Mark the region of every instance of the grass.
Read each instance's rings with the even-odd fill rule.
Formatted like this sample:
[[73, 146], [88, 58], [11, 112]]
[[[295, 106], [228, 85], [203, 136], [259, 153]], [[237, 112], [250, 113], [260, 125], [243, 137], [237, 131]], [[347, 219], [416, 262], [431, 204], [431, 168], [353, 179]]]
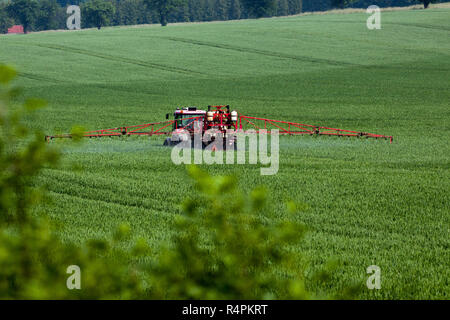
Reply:
[[[311, 229], [302, 247], [292, 249], [302, 251], [310, 262], [307, 277], [334, 258], [342, 262], [327, 284], [308, 284], [314, 292], [332, 294], [355, 282], [360, 284], [362, 299], [449, 299], [449, 166], [450, 74], [449, 9], [382, 12], [382, 30], [371, 31], [366, 28], [367, 15], [363, 13], [318, 15], [240, 21], [174, 25], [163, 28], [139, 27], [0, 37], [0, 61], [15, 65], [21, 72], [18, 84], [24, 87], [26, 95], [46, 98], [50, 103], [29, 124], [48, 133], [67, 132], [75, 123], [93, 129], [158, 121], [178, 106], [190, 105], [229, 104], [244, 114], [392, 135], [395, 143], [334, 138], [280, 137], [280, 170], [276, 176], [260, 176], [259, 166], [204, 166], [211, 174], [236, 174], [244, 193], [259, 185], [266, 185], [271, 192], [270, 210], [283, 214], [286, 200], [308, 203], [311, 208], [295, 217]], [[60, 169], [44, 171], [38, 182], [48, 184], [54, 203], [43, 208], [60, 227], [59, 231], [66, 241], [78, 243], [93, 237], [108, 237], [119, 222], [129, 222], [136, 237], [146, 237], [156, 253], [161, 242], [168, 240], [173, 229], [173, 216], [180, 211], [179, 203], [193, 190], [184, 167], [171, 164], [170, 149], [163, 148], [161, 138], [88, 140], [78, 148], [60, 142], [66, 158]], [[374, 263], [382, 269], [382, 290], [365, 289], [366, 268]]]

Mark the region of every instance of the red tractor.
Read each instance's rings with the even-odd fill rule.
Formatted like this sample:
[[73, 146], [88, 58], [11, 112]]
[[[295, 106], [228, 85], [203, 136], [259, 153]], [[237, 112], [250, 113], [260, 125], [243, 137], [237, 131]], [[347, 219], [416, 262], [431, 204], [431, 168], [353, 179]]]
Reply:
[[[238, 115], [237, 111], [230, 111], [230, 105], [226, 106], [209, 106], [207, 111], [198, 109], [194, 107], [177, 108], [174, 113], [174, 119], [172, 131], [172, 136], [167, 138], [164, 142], [164, 146], [172, 146], [189, 139], [194, 147], [195, 134], [200, 135], [202, 141], [200, 146], [204, 148], [211, 143], [219, 139], [223, 141], [223, 147], [225, 148], [227, 143], [236, 148], [236, 132], [238, 129]], [[165, 119], [169, 119], [169, 114], [167, 114]]]
[[[98, 130], [85, 132], [83, 136], [90, 138], [139, 135], [151, 136], [156, 135], [172, 135], [172, 137], [166, 139], [164, 145], [175, 145], [180, 142], [188, 140], [188, 134], [193, 142], [192, 137], [197, 133], [201, 133], [203, 139], [202, 146], [207, 146], [219, 136], [226, 142], [236, 145], [236, 134], [245, 130], [252, 129], [251, 133], [259, 133], [263, 130], [270, 134], [272, 129], [276, 129], [280, 135], [299, 135], [348, 137], [371, 138], [388, 140], [392, 143], [394, 137], [383, 135], [314, 125], [304, 124], [296, 122], [269, 119], [257, 117], [241, 115], [236, 110], [231, 111], [229, 105], [223, 106], [208, 106], [208, 110], [201, 110], [194, 107], [177, 108], [174, 113], [174, 119], [169, 121], [169, 114], [166, 115], [166, 121]], [[60, 135], [45, 136], [46, 142], [57, 138], [71, 138], [72, 134], [60, 134]]]

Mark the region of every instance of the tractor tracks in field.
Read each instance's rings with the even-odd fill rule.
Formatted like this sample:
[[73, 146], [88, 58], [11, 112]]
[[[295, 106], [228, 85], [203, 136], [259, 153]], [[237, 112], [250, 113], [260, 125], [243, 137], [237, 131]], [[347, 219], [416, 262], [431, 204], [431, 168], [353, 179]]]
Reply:
[[[106, 204], [139, 209], [148, 210], [163, 211], [163, 208], [156, 200], [143, 197], [133, 197], [133, 194], [124, 190], [119, 190], [103, 185], [85, 185], [74, 179], [63, 177], [55, 178], [54, 176], [46, 175], [44, 179], [48, 179], [51, 184], [49, 186], [49, 192], [74, 198], [80, 199], [86, 201], [100, 202]], [[56, 188], [61, 181], [67, 182], [73, 188], [67, 188], [63, 190], [65, 188]], [[109, 198], [106, 198], [105, 192], [113, 196]], [[120, 191], [121, 196], [115, 196], [113, 195]], [[99, 189], [104, 193], [98, 193]], [[83, 190], [83, 192], [78, 192], [79, 190]], [[127, 201], [123, 199], [132, 199]]]
[[[215, 43], [183, 38], [171, 37], [158, 37], [158, 38], [184, 43], [195, 45], [234, 51], [255, 54], [284, 59], [290, 59], [296, 61], [307, 62], [337, 67], [341, 67], [358, 68], [370, 70], [377, 69], [388, 69], [393, 68], [389, 65], [377, 64], [365, 64], [340, 61], [329, 59], [287, 54], [265, 50], [236, 46], [232, 45]], [[442, 68], [438, 69], [442, 71]]]
[[261, 55], [270, 57], [274, 57], [284, 59], [296, 60], [297, 61], [314, 63], [325, 64], [333, 66], [359, 66], [358, 64], [347, 62], [328, 59], [321, 58], [317, 58], [306, 56], [294, 55], [271, 51], [265, 50], [246, 47], [242, 47], [233, 45], [217, 43], [203, 41], [183, 38], [173, 37], [156, 37], [162, 39], [195, 45], [234, 51]]
[[162, 211], [160, 208], [157, 208], [146, 205], [135, 203], [127, 203], [122, 201], [114, 200], [106, 200], [102, 198], [90, 197], [86, 197], [68, 192], [52, 190], [48, 191], [54, 194], [65, 196], [72, 198], [78, 199], [84, 201], [89, 201], [93, 202], [102, 203], [106, 205], [113, 205], [128, 208], [133, 208], [141, 210], [145, 210]]
[[[36, 74], [23, 72], [18, 72], [19, 77], [40, 82], [47, 82], [51, 86], [58, 84], [69, 85], [73, 88], [74, 85], [79, 85], [80, 83], [60, 79], [56, 79]], [[122, 92], [134, 94], [157, 95], [152, 92], [146, 92], [141, 90], [131, 89], [127, 89], [122, 86], [109, 86], [105, 84], [99, 83], [88, 83], [89, 87], [94, 88], [94, 87], [103, 90], [107, 90], [117, 92]]]
[[384, 24], [392, 25], [396, 25], [408, 27], [412, 27], [430, 29], [442, 31], [450, 31], [450, 27], [441, 26], [425, 24], [421, 23], [406, 23], [394, 22], [396, 23], [390, 22], [385, 22]]
[[41, 81], [55, 83], [63, 82], [67, 82], [67, 81], [55, 79], [48, 77], [36, 74], [23, 72], [18, 72], [18, 76], [24, 78], [37, 81]]
[[[450, 31], [450, 27], [448, 27], [440, 25], [434, 25], [423, 23], [415, 23], [393, 22], [388, 22], [384, 21], [381, 25], [391, 25], [395, 26], [412, 27], [420, 28], [431, 29], [442, 31]], [[308, 23], [332, 24], [335, 23], [344, 24], [342, 23], [351, 24], [361, 24], [362, 22], [358, 20], [359, 21], [332, 20], [326, 19], [328, 20], [308, 21]]]
[[40, 43], [38, 44], [33, 44], [36, 46], [48, 49], [58, 50], [66, 52], [71, 53], [94, 57], [105, 60], [136, 65], [139, 66], [148, 68], [157, 69], [168, 72], [172, 72], [184, 74], [191, 74], [204, 75], [204, 73], [197, 71], [191, 70], [186, 68], [182, 68], [173, 66], [156, 63], [140, 60], [118, 56], [106, 54], [84, 49], [52, 44], [46, 44]]

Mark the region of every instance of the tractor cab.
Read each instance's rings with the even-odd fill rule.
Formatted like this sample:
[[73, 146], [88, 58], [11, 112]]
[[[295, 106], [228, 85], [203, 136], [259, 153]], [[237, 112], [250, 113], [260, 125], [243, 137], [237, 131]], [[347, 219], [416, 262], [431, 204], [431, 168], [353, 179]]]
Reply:
[[[194, 130], [194, 125], [197, 121], [197, 124], [203, 123], [206, 112], [205, 110], [200, 110], [195, 107], [186, 107], [181, 109], [177, 108], [174, 113], [174, 118], [175, 120], [173, 126], [173, 130], [180, 129], [184, 129], [190, 131]], [[166, 116], [167, 120], [169, 117], [169, 113]]]
[[[229, 143], [235, 146], [236, 137], [235, 133], [238, 123], [238, 115], [237, 111], [231, 111], [229, 105], [221, 106], [213, 106], [209, 105], [207, 111], [198, 109], [194, 107], [177, 108], [174, 113], [173, 127], [172, 136], [165, 140], [164, 145], [169, 146], [175, 145], [182, 141], [186, 141], [196, 136], [199, 132], [202, 137], [202, 145], [205, 147], [219, 138], [225, 143]], [[165, 119], [169, 119], [169, 114], [167, 114]]]

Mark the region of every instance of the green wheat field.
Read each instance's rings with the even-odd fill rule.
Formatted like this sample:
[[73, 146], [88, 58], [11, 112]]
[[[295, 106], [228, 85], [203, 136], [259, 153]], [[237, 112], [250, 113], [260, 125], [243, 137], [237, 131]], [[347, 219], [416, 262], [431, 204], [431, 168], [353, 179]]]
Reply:
[[[75, 125], [96, 129], [161, 121], [177, 107], [228, 104], [242, 114], [395, 136], [394, 142], [330, 137], [280, 137], [280, 163], [278, 175], [260, 176], [260, 165], [201, 165], [212, 175], [236, 175], [243, 192], [247, 193], [256, 186], [265, 185], [269, 191], [269, 209], [281, 218], [285, 215], [286, 200], [308, 204], [308, 209], [290, 218], [305, 224], [309, 230], [301, 246], [293, 249], [302, 252], [308, 264], [306, 278], [332, 261], [340, 263], [326, 284], [311, 284], [309, 289], [320, 294], [334, 294], [350, 285], [360, 284], [362, 299], [448, 299], [450, 294], [449, 241], [450, 215], [450, 9], [382, 12], [382, 30], [367, 30], [365, 13], [313, 15], [268, 19], [170, 25], [164, 28], [153, 26], [110, 28], [69, 32], [51, 32], [0, 37], [0, 62], [14, 66], [20, 72], [16, 84], [24, 88], [24, 96], [44, 98], [50, 104], [27, 123], [47, 134], [67, 132]], [[162, 146], [163, 137], [90, 139], [79, 145], [66, 142], [51, 142], [64, 151], [63, 163], [56, 169], [45, 169], [35, 185], [47, 185], [53, 202], [42, 208], [58, 227], [58, 231], [67, 242], [80, 243], [91, 238], [108, 238], [119, 223], [129, 222], [135, 236], [147, 239], [155, 255], [174, 231], [172, 218], [181, 211], [180, 203], [194, 190], [185, 167], [173, 165], [170, 157], [171, 149]], [[366, 267], [377, 264], [381, 269], [382, 289], [373, 291], [366, 288]]]

